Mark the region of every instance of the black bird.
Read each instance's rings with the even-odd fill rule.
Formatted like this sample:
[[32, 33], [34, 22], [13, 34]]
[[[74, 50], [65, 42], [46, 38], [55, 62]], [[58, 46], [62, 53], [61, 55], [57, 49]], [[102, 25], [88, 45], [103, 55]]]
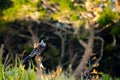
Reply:
[[32, 50], [31, 53], [22, 60], [22, 64], [23, 64], [32, 58], [37, 55], [40, 55], [42, 52], [43, 54], [47, 46], [46, 41], [45, 39], [42, 39], [40, 43], [39, 43], [37, 47]]

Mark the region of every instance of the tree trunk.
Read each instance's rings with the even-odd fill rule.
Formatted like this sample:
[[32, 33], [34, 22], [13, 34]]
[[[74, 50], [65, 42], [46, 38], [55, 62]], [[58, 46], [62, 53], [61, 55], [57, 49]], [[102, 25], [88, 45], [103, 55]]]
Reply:
[[81, 60], [79, 64], [73, 73], [75, 77], [76, 76], [77, 77], [78, 76], [84, 72], [86, 64], [87, 64], [90, 58], [91, 52], [92, 54], [92, 50], [94, 39], [94, 28], [95, 27], [91, 26], [89, 28], [90, 35], [88, 39], [88, 42], [85, 48], [85, 51]]

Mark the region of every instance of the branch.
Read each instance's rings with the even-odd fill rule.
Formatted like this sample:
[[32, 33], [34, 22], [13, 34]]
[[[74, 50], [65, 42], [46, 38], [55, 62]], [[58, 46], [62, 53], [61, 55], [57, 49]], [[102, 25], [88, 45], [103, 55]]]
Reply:
[[28, 26], [27, 27], [32, 36], [33, 43], [38, 42], [39, 42], [39, 40], [37, 36], [33, 31], [32, 28], [32, 24]]
[[34, 36], [34, 32], [32, 30], [32, 25], [31, 25], [27, 26], [27, 27], [32, 36]]
[[78, 38], [80, 37], [77, 35], [77, 38], [80, 44], [85, 48], [87, 47], [87, 43], [84, 41]]
[[47, 21], [42, 21], [42, 22], [51, 26], [54, 28], [56, 28], [64, 31], [68, 34], [74, 34], [74, 32], [73, 32], [61, 27], [57, 27], [56, 25], [51, 23]]
[[31, 37], [27, 35], [23, 34], [22, 34], [18, 31], [13, 31], [15, 30], [11, 29], [11, 32], [13, 32], [17, 35], [24, 38], [31, 39]]
[[78, 55], [78, 53], [76, 53], [73, 57], [71, 61], [71, 65], [72, 65]]
[[95, 33], [99, 33], [108, 28], [110, 28], [108, 27], [112, 24], [107, 24], [107, 25], [100, 29], [95, 31]]
[[69, 63], [67, 70], [68, 70], [71, 74], [72, 70], [73, 63], [78, 55], [78, 53], [76, 53], [71, 60], [72, 61], [67, 61], [64, 65]]
[[[60, 58], [63, 59], [64, 54], [65, 50], [65, 41], [64, 43], [65, 38], [63, 34], [62, 36], [62, 32], [57, 30], [54, 32], [54, 33], [60, 37], [61, 41], [61, 54]], [[61, 65], [61, 62], [58, 63]]]
[[94, 64], [98, 63], [101, 59], [103, 55], [103, 53], [104, 41], [101, 37], [95, 37], [95, 39], [101, 40], [101, 45], [100, 56]]
[[102, 58], [103, 54], [104, 41], [101, 37], [95, 37], [94, 39], [102, 40], [101, 41], [101, 45], [100, 56], [99, 57], [92, 66], [89, 67], [89, 71], [88, 69], [85, 73], [89, 72], [93, 67], [93, 65], [97, 64]]
[[31, 39], [31, 37], [26, 35], [22, 34], [16, 32], [17, 35], [24, 38]]
[[113, 44], [111, 45], [115, 46], [116, 44], [116, 39], [114, 35], [113, 36]]
[[63, 65], [65, 65], [69, 63], [68, 67], [70, 64], [72, 66], [73, 63], [78, 55], [78, 53], [76, 53], [72, 58], [72, 59], [64, 63]]
[[0, 59], [2, 59], [4, 48], [4, 44], [1, 44], [0, 51]]
[[90, 26], [90, 24], [87, 20], [86, 24], [87, 22], [87, 26], [89, 26], [89, 30], [90, 34], [89, 39], [87, 44], [85, 41], [84, 41], [80, 39], [79, 40], [79, 35], [77, 35], [77, 37], [79, 41], [80, 44], [85, 48], [87, 48], [89, 44], [90, 47], [92, 47], [94, 35], [94, 30], [93, 26]]

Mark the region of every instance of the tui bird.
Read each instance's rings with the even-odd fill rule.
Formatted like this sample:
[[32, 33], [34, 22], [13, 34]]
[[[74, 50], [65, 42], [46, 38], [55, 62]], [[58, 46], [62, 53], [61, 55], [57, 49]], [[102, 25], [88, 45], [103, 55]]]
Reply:
[[37, 47], [32, 50], [31, 53], [22, 60], [22, 64], [23, 64], [32, 58], [37, 55], [39, 55], [43, 53], [44, 53], [45, 50], [47, 46], [46, 41], [45, 39], [42, 39], [40, 43], [39, 43]]

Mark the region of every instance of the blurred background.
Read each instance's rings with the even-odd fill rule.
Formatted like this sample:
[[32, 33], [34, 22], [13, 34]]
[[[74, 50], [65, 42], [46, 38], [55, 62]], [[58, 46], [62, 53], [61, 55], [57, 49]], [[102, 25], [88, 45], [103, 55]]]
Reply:
[[[21, 59], [30, 53], [33, 48], [33, 43], [38, 43], [41, 38], [43, 37], [47, 39], [47, 43], [48, 45], [47, 49], [45, 53], [41, 55], [43, 57], [42, 61], [47, 71], [53, 70], [57, 68], [57, 66], [62, 66], [63, 70], [68, 72], [71, 73], [76, 76], [89, 74], [94, 69], [98, 71], [98, 72], [102, 72], [108, 74], [113, 77], [120, 77], [120, 21], [120, 1], [118, 0], [0, 0], [0, 57], [4, 66], [7, 66], [11, 64], [14, 65], [15, 61], [16, 60], [14, 59], [19, 57]], [[8, 58], [7, 60], [5, 59]]]

